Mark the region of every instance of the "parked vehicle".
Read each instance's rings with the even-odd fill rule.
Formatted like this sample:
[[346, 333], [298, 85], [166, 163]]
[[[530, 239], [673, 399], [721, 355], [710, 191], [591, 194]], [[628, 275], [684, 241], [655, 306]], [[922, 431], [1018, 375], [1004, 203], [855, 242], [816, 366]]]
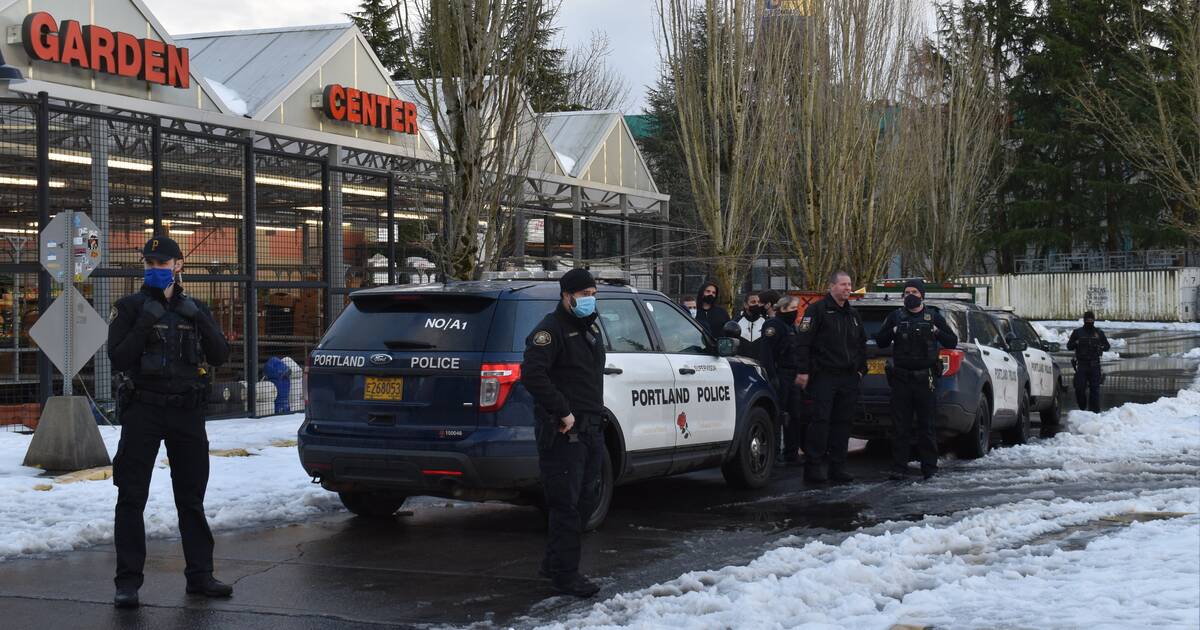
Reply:
[[1044, 341], [1028, 321], [1016, 314], [1011, 307], [984, 307], [996, 320], [1001, 333], [1006, 340], [1019, 339], [1024, 340], [1028, 346], [1024, 351], [1013, 355], [1026, 367], [1030, 375], [1030, 406], [1032, 411], [1039, 413], [1042, 427], [1059, 426], [1061, 415], [1061, 395], [1066, 392], [1066, 383], [1062, 376], [1060, 367], [1053, 361], [1052, 354], [1060, 351], [1059, 343]]

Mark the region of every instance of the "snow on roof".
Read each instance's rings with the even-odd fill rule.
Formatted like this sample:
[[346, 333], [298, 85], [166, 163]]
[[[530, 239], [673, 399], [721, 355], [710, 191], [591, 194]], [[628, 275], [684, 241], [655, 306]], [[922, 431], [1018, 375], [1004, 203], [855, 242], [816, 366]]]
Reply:
[[[267, 106], [303, 72], [307, 70], [324, 53], [354, 27], [349, 23], [299, 27], [190, 34], [176, 36], [174, 40], [189, 47], [192, 65], [215, 85], [221, 85], [243, 102], [246, 112], [241, 115], [257, 116], [262, 108]], [[226, 101], [230, 108], [236, 111], [234, 104]]]
[[573, 177], [578, 177], [590, 164], [591, 159], [606, 140], [611, 132], [613, 126], [621, 116], [619, 112], [605, 111], [582, 111], [574, 112], [547, 113], [542, 116], [542, 126], [546, 135], [568, 174]]

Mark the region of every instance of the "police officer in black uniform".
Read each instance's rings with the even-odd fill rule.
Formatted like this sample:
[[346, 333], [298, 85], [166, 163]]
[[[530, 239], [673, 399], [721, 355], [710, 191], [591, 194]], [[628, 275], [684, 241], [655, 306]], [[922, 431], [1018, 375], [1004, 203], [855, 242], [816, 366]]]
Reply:
[[113, 482], [118, 488], [114, 536], [117, 558], [115, 606], [125, 608], [138, 607], [146, 553], [143, 514], [160, 443], [165, 441], [186, 565], [187, 593], [214, 597], [229, 597], [233, 588], [213, 578], [213, 538], [206, 519], [203, 503], [209, 474], [208, 444], [203, 413], [210, 383], [205, 366], [218, 366], [229, 360], [229, 345], [207, 306], [187, 295], [177, 279], [184, 262], [178, 243], [164, 236], [155, 236], [144, 245], [144, 283], [140, 291], [117, 301], [109, 317], [108, 352], [116, 375], [121, 435], [113, 466]]
[[829, 293], [821, 300], [810, 305], [797, 327], [797, 381], [813, 398], [813, 410], [805, 436], [805, 479], [819, 484], [829, 480], [844, 482], [854, 481], [845, 468], [851, 424], [855, 412], [863, 375], [867, 372], [865, 331], [861, 318], [848, 301], [853, 290], [851, 278], [845, 271], [837, 271], [829, 277]]
[[889, 479], [904, 480], [910, 458], [910, 434], [915, 417], [917, 428], [917, 442], [922, 474], [927, 480], [937, 472], [937, 446], [934, 423], [936, 408], [936, 384], [941, 375], [939, 348], [954, 349], [957, 345], [957, 337], [936, 307], [924, 305], [925, 287], [923, 280], [914, 278], [904, 285], [904, 306], [888, 315], [875, 338], [880, 349], [894, 346], [892, 363], [886, 368], [891, 392], [891, 408], [893, 423], [893, 463]]
[[784, 296], [775, 305], [776, 315], [763, 324], [759, 359], [779, 399], [780, 408], [787, 414], [783, 419], [783, 464], [794, 465], [799, 463], [802, 435], [800, 405], [802, 391], [796, 382], [797, 369], [796, 352], [796, 318], [799, 300], [792, 296]]
[[1095, 326], [1095, 314], [1091, 311], [1086, 311], [1083, 316], [1084, 326], [1073, 331], [1067, 343], [1067, 349], [1075, 351], [1075, 357], [1072, 362], [1075, 368], [1074, 388], [1079, 409], [1100, 413], [1100, 387], [1102, 383], [1101, 360], [1104, 352], [1109, 351], [1111, 347], [1103, 331]]
[[547, 549], [540, 573], [551, 579], [555, 591], [580, 597], [590, 597], [600, 590], [598, 586], [579, 573], [582, 533], [599, 502], [603, 459], [607, 456], [603, 433], [604, 422], [603, 378], [606, 355], [596, 314], [596, 284], [590, 273], [583, 269], [572, 269], [560, 279], [560, 302], [555, 311], [547, 315], [527, 338], [521, 380], [535, 401], [535, 424], [541, 476], [549, 517]]

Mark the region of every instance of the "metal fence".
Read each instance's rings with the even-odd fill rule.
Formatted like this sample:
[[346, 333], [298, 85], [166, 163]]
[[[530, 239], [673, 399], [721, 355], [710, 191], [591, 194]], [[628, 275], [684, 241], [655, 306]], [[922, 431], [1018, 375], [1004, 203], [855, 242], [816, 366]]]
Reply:
[[1174, 249], [1172, 250], [1149, 250], [1114, 252], [1091, 252], [1056, 254], [1033, 257], [1019, 257], [1015, 259], [1017, 273], [1105, 271], [1152, 270], [1200, 266], [1200, 252], [1187, 249]]

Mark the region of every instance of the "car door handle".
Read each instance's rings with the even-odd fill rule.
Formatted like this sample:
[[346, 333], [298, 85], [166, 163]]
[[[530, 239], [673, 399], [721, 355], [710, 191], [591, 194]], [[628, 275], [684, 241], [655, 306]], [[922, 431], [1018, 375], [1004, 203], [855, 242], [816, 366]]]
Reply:
[[682, 375], [694, 375], [696, 372], [696, 370], [691, 368], [681, 368], [677, 371]]
[[603, 368], [603, 375], [618, 375], [623, 374], [623, 369], [614, 367], [607, 367]]
[[1010, 357], [1004, 355], [1003, 360], [1007, 362], [1010, 361]]

